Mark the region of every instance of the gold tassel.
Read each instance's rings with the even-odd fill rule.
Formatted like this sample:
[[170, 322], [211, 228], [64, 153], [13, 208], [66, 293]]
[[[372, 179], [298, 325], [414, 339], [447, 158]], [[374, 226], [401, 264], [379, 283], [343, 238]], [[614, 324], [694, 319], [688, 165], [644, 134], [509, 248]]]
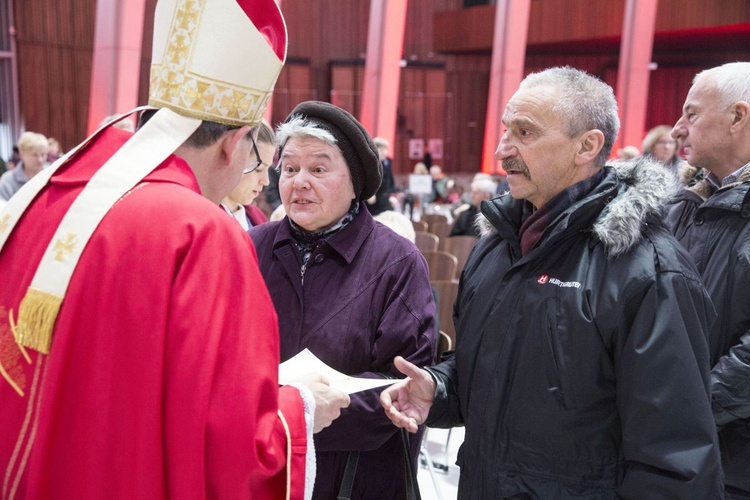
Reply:
[[19, 308], [18, 321], [16, 327], [16, 342], [21, 346], [30, 348], [44, 354], [49, 354], [53, 330], [63, 298], [38, 289], [30, 287], [21, 302]]

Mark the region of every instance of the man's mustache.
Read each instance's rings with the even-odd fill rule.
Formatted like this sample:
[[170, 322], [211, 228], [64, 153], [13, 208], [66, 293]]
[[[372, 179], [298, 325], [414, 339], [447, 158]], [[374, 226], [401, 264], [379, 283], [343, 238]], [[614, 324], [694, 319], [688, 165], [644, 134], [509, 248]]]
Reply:
[[507, 172], [511, 171], [520, 172], [528, 179], [530, 179], [530, 173], [525, 163], [521, 159], [516, 157], [517, 158], [507, 158], [502, 160], [502, 165], [503, 169]]

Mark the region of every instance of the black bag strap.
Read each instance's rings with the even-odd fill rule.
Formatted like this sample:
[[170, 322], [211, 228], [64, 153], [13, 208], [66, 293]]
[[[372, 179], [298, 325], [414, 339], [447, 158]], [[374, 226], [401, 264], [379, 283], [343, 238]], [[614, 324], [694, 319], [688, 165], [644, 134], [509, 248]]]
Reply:
[[402, 428], [400, 429], [404, 448], [404, 452], [406, 480], [406, 486], [407, 500], [421, 500], [421, 496], [415, 471], [413, 469], [410, 453], [409, 444], [409, 437], [406, 429]]
[[345, 467], [344, 474], [338, 495], [336, 500], [351, 500], [351, 495], [359, 457], [359, 451], [353, 451], [348, 454], [347, 462]]
[[[400, 433], [402, 438], [403, 448], [404, 452], [407, 500], [421, 500], [421, 496], [418, 485], [416, 475], [413, 469], [410, 457], [409, 440], [408, 432], [404, 428], [400, 428]], [[359, 457], [359, 452], [351, 451], [348, 456], [343, 478], [337, 498], [337, 500], [351, 500], [351, 496]], [[381, 373], [383, 377], [389, 379], [396, 378], [388, 373]]]
[[[406, 430], [402, 428], [400, 431], [401, 439], [403, 446], [405, 466], [405, 476], [407, 500], [421, 500], [421, 496], [415, 472], [414, 472], [410, 456], [409, 442], [409, 438]], [[349, 452], [341, 485], [337, 496], [337, 500], [351, 500], [354, 481], [359, 458], [359, 452]]]

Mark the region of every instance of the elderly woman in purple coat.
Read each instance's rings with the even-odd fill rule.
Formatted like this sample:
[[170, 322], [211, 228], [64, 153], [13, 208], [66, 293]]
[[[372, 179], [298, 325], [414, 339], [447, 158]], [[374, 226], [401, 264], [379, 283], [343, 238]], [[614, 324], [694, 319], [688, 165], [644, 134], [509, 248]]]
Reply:
[[[435, 359], [437, 338], [434, 304], [426, 261], [414, 245], [374, 219], [361, 203], [376, 193], [383, 176], [377, 150], [369, 134], [353, 116], [332, 104], [310, 101], [298, 105], [276, 132], [279, 148], [280, 194], [287, 216], [282, 220], [261, 225], [249, 230], [257, 249], [259, 263], [279, 317], [282, 362], [306, 348], [334, 369], [353, 376], [393, 378], [401, 376], [392, 363], [397, 354], [422, 367]], [[353, 393], [350, 407], [329, 427], [315, 436], [317, 471], [313, 499], [332, 499], [342, 496], [354, 499], [407, 499], [408, 476], [415, 471], [421, 435], [403, 435], [383, 413], [379, 400], [379, 389]]]

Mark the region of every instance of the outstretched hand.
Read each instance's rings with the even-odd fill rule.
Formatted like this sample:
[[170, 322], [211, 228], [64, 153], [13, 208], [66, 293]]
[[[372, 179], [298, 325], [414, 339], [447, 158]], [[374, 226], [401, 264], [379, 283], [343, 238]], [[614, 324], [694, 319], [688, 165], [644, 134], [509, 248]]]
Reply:
[[426, 371], [407, 361], [403, 357], [397, 356], [394, 360], [394, 366], [408, 378], [389, 387], [382, 392], [380, 397], [382, 405], [387, 415], [396, 426], [404, 428], [413, 433], [417, 431], [419, 425], [423, 423], [426, 419], [434, 399], [434, 394], [436, 385], [431, 375]]

